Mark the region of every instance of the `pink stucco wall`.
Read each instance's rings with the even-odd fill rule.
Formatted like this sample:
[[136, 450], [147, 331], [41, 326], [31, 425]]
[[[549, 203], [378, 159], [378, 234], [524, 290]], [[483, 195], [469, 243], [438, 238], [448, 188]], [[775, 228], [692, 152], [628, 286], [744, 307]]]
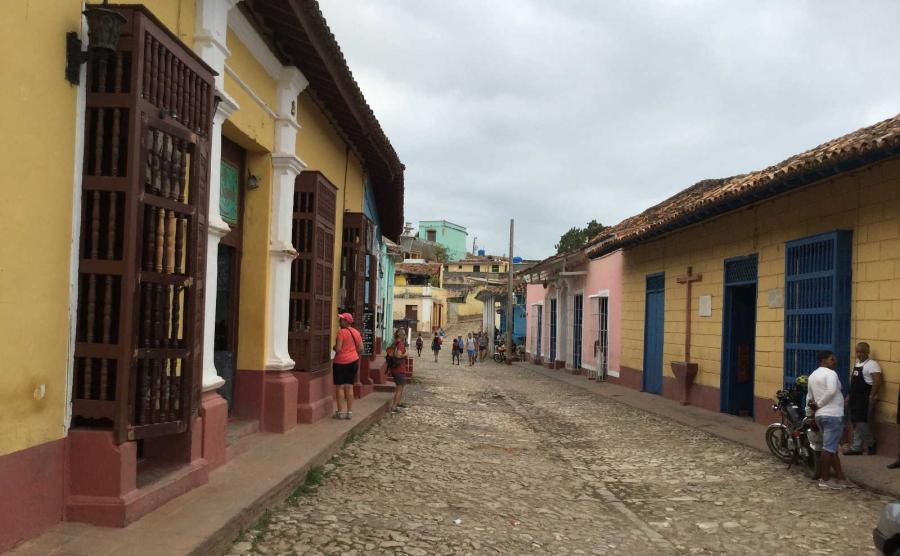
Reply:
[[[589, 297], [605, 290], [609, 290], [609, 369], [611, 374], [617, 375], [620, 368], [621, 354], [621, 321], [623, 266], [623, 257], [621, 251], [617, 251], [603, 257], [590, 261], [587, 268], [588, 272], [584, 284], [584, 315], [590, 315]], [[587, 334], [590, 328], [586, 326], [582, 355], [583, 361], [594, 364], [593, 341], [587, 341]]]
[[[597, 336], [598, 323], [594, 323], [591, 308], [591, 297], [608, 291], [609, 303], [609, 370], [612, 376], [618, 376], [621, 358], [621, 327], [623, 260], [621, 250], [591, 261], [579, 270], [587, 270], [587, 276], [572, 276], [567, 278], [568, 287], [565, 294], [570, 304], [574, 294], [579, 293], [583, 294], [583, 317], [582, 367], [596, 368], [596, 359], [594, 355], [594, 342]], [[526, 348], [529, 353], [534, 351], [533, 330], [533, 322], [536, 316], [532, 306], [537, 303], [544, 303], [544, 324], [542, 354], [546, 358], [548, 353], [549, 321], [547, 314], [550, 305], [549, 298], [559, 295], [552, 279], [546, 288], [542, 284], [528, 285], [526, 291], [527, 317], [527, 339]], [[566, 326], [570, 334], [566, 346], [558, 345], [558, 358], [564, 360], [572, 343], [571, 337], [573, 312], [568, 310], [568, 323], [560, 323], [560, 327]], [[567, 361], [567, 365], [571, 365], [571, 361]]]

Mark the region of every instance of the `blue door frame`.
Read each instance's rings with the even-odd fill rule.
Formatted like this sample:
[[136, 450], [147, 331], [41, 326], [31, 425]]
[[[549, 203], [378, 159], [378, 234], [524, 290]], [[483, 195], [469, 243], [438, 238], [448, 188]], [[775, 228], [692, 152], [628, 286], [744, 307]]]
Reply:
[[660, 395], [662, 391], [662, 386], [664, 330], [665, 290], [665, 277], [664, 273], [646, 275], [646, 282], [644, 342], [644, 355], [642, 379], [642, 389], [647, 392]]
[[739, 415], [752, 416], [754, 407], [756, 315], [758, 268], [758, 255], [731, 258], [724, 261], [724, 291], [720, 386], [720, 410], [725, 413]]

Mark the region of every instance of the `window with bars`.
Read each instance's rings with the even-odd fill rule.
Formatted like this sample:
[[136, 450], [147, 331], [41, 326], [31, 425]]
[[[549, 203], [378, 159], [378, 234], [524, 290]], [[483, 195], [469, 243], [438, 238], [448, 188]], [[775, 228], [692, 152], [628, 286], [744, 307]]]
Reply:
[[576, 294], [573, 299], [573, 347], [572, 368], [576, 369], [580, 369], [582, 364], [583, 324], [583, 309], [584, 299], [582, 294]]
[[78, 286], [77, 331], [73, 375], [73, 426], [113, 428], [117, 442], [186, 432], [199, 405], [204, 309], [204, 282], [207, 242], [203, 235], [208, 207], [209, 154], [213, 104], [213, 74], [194, 53], [157, 24], [143, 7], [119, 7], [129, 15], [116, 52], [87, 62], [87, 93]]
[[336, 188], [322, 173], [313, 171], [304, 171], [296, 178], [293, 201], [292, 244], [299, 256], [292, 262], [290, 283], [288, 349], [291, 357], [296, 363], [295, 371], [317, 371], [327, 369], [330, 361], [330, 337], [332, 321], [332, 287], [334, 259]]
[[533, 337], [535, 338], [534, 355], [540, 357], [542, 353], [542, 340], [543, 318], [543, 304], [533, 305], [533, 315], [535, 316], [534, 323]]
[[607, 378], [609, 358], [609, 325], [608, 321], [609, 309], [609, 298], [606, 296], [599, 296], [591, 299], [592, 315], [592, 320], [595, 324], [596, 328], [596, 337], [594, 345], [594, 353], [596, 361], [597, 370], [597, 374], [600, 379]]

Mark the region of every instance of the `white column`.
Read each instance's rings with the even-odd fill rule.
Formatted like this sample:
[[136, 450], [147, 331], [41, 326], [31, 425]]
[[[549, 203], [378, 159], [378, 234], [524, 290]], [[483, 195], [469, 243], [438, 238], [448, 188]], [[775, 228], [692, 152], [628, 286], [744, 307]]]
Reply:
[[204, 322], [202, 387], [204, 392], [219, 389], [225, 381], [219, 376], [214, 363], [214, 342], [218, 263], [217, 258], [219, 242], [231, 229], [220, 216], [221, 130], [224, 121], [239, 109], [239, 105], [224, 92], [224, 75], [225, 61], [230, 54], [226, 42], [228, 12], [236, 5], [238, 0], [198, 0], [196, 6], [196, 20], [194, 42], [194, 50], [217, 74], [215, 78], [216, 94], [221, 99], [214, 115], [211, 136], [210, 156], [207, 249], [204, 302], [205, 306]]
[[567, 284], [563, 283], [558, 289], [557, 300], [557, 310], [558, 314], [557, 321], [557, 340], [556, 359], [564, 361], [568, 364], [567, 357], [567, 348], [568, 336], [567, 332], [568, 306], [568, 299], [569, 289]]
[[229, 233], [230, 227], [220, 216], [221, 140], [221, 128], [225, 120], [238, 109], [238, 105], [226, 95], [218, 105], [213, 121], [210, 158], [211, 161], [209, 191], [206, 268], [205, 283], [204, 347], [203, 352], [203, 377], [202, 384], [204, 392], [217, 389], [225, 383], [215, 368], [214, 353], [215, 316], [216, 310], [218, 262], [218, 248], [221, 238]]
[[291, 262], [298, 255], [291, 242], [293, 194], [296, 177], [307, 167], [296, 155], [296, 137], [300, 127], [295, 118], [297, 97], [309, 83], [300, 71], [292, 67], [288, 67], [283, 70], [278, 82], [278, 95], [277, 118], [275, 124], [275, 152], [272, 156], [273, 171], [272, 194], [272, 209], [269, 248], [269, 278], [271, 287], [267, 310], [267, 320], [271, 330], [267, 337], [265, 370], [292, 370], [295, 365], [288, 352], [290, 281]]

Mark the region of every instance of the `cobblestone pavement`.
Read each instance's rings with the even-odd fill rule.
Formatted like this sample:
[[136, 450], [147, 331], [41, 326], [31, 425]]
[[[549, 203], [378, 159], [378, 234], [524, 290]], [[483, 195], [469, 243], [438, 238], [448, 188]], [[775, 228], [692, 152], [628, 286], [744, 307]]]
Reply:
[[230, 554], [493, 554], [866, 554], [872, 552], [871, 531], [885, 498], [863, 491], [822, 491], [798, 472], [789, 471], [768, 455], [650, 415], [524, 369], [485, 362], [472, 368], [449, 365], [450, 354], [445, 349], [437, 365], [424, 355], [416, 361], [417, 384], [408, 387], [408, 411], [383, 420], [326, 466], [322, 484], [276, 508], [233, 544]]

